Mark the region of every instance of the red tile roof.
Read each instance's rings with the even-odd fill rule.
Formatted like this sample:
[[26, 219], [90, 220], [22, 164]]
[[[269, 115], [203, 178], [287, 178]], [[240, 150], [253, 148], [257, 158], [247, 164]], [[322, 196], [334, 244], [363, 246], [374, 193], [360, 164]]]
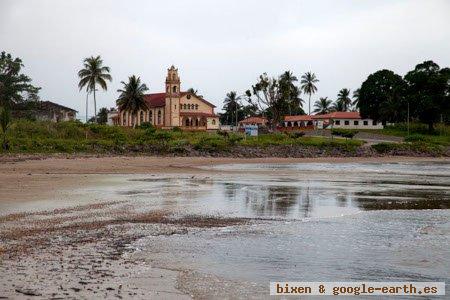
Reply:
[[312, 116], [308, 115], [294, 115], [290, 116], [286, 116], [284, 117], [284, 121], [289, 121], [293, 122], [298, 121], [312, 121]]
[[[164, 92], [161, 93], [156, 93], [148, 94], [144, 95], [144, 99], [149, 107], [151, 108], [158, 107], [165, 107], [165, 103], [166, 93]], [[210, 106], [215, 108], [216, 106], [215, 105], [200, 97], [196, 96], [199, 100]], [[181, 92], [180, 95], [181, 97], [190, 93], [186, 92]]]
[[359, 112], [331, 112], [333, 113], [318, 115], [313, 115], [312, 118], [315, 119], [361, 119]]
[[251, 117], [244, 119], [239, 122], [239, 123], [246, 124], [264, 124], [268, 123], [268, 122], [267, 118], [261, 117]]

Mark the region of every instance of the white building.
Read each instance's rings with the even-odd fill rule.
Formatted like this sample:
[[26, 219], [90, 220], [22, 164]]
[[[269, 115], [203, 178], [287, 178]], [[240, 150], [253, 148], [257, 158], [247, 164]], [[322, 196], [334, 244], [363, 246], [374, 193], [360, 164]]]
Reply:
[[317, 128], [327, 128], [329, 129], [333, 128], [354, 129], [383, 129], [383, 123], [375, 121], [371, 119], [362, 119], [359, 112], [333, 112], [333, 113], [318, 115], [313, 115], [312, 117]]

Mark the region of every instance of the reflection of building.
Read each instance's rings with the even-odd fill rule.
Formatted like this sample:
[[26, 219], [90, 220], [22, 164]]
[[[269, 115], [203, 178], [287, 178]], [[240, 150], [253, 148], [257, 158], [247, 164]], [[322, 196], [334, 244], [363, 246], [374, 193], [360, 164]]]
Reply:
[[214, 112], [215, 106], [201, 97], [189, 92], [181, 92], [180, 80], [177, 69], [173, 66], [168, 71], [165, 84], [165, 92], [149, 94], [145, 95], [145, 100], [147, 105], [147, 109], [138, 111], [137, 118], [128, 111], [119, 111], [119, 125], [126, 126], [140, 125], [141, 123], [148, 122], [158, 127], [165, 128], [181, 127], [182, 129], [199, 130], [219, 129], [219, 118]]
[[34, 114], [35, 114], [36, 119], [42, 120], [46, 120], [55, 122], [64, 121], [72, 121], [76, 119], [76, 115], [77, 111], [73, 109], [64, 106], [50, 101], [41, 101], [37, 106]]

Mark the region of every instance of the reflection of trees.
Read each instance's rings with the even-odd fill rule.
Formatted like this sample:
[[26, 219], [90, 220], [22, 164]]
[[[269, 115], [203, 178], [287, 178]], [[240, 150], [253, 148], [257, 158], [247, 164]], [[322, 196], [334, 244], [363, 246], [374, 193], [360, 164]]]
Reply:
[[310, 217], [312, 209], [309, 186], [308, 188], [307, 186], [306, 194], [303, 198], [302, 201], [301, 210], [303, 211], [304, 215], [305, 218]]
[[336, 198], [336, 203], [338, 207], [346, 207], [347, 205], [347, 200], [348, 200], [346, 195], [338, 195]]
[[298, 201], [299, 189], [295, 187], [283, 186], [271, 186], [267, 187], [263, 187], [256, 190], [247, 191], [245, 197], [245, 201], [246, 205], [252, 209], [257, 215], [277, 215], [286, 216], [290, 211], [293, 206], [297, 204]]

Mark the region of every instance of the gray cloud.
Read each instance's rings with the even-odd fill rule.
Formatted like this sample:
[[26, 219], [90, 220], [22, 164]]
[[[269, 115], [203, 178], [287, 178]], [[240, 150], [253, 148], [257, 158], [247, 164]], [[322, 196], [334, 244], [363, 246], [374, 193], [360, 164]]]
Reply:
[[200, 90], [205, 97], [220, 107], [225, 94], [230, 90], [245, 91], [263, 71], [276, 76], [289, 68], [298, 76], [307, 71], [314, 71], [320, 79], [318, 94], [313, 97], [327, 96], [333, 99], [341, 87], [356, 89], [367, 75], [381, 68], [388, 68], [402, 75], [420, 61], [431, 59], [442, 65], [450, 65], [450, 1], [409, 1], [239, 1], [235, 0], [221, 1], [194, 0], [190, 1], [74, 1], [42, 0], [38, 1], [0, 0], [0, 49], [22, 58], [26, 66], [26, 71], [42, 89], [41, 98], [56, 101], [84, 112], [84, 95], [77, 90], [77, 73], [84, 57], [100, 54], [111, 69], [114, 80], [107, 92], [99, 94], [99, 106], [113, 106], [120, 83], [133, 73], [139, 76], [149, 85], [152, 92], [162, 91], [166, 68], [172, 64], [178, 65], [184, 89], [192, 86]]

